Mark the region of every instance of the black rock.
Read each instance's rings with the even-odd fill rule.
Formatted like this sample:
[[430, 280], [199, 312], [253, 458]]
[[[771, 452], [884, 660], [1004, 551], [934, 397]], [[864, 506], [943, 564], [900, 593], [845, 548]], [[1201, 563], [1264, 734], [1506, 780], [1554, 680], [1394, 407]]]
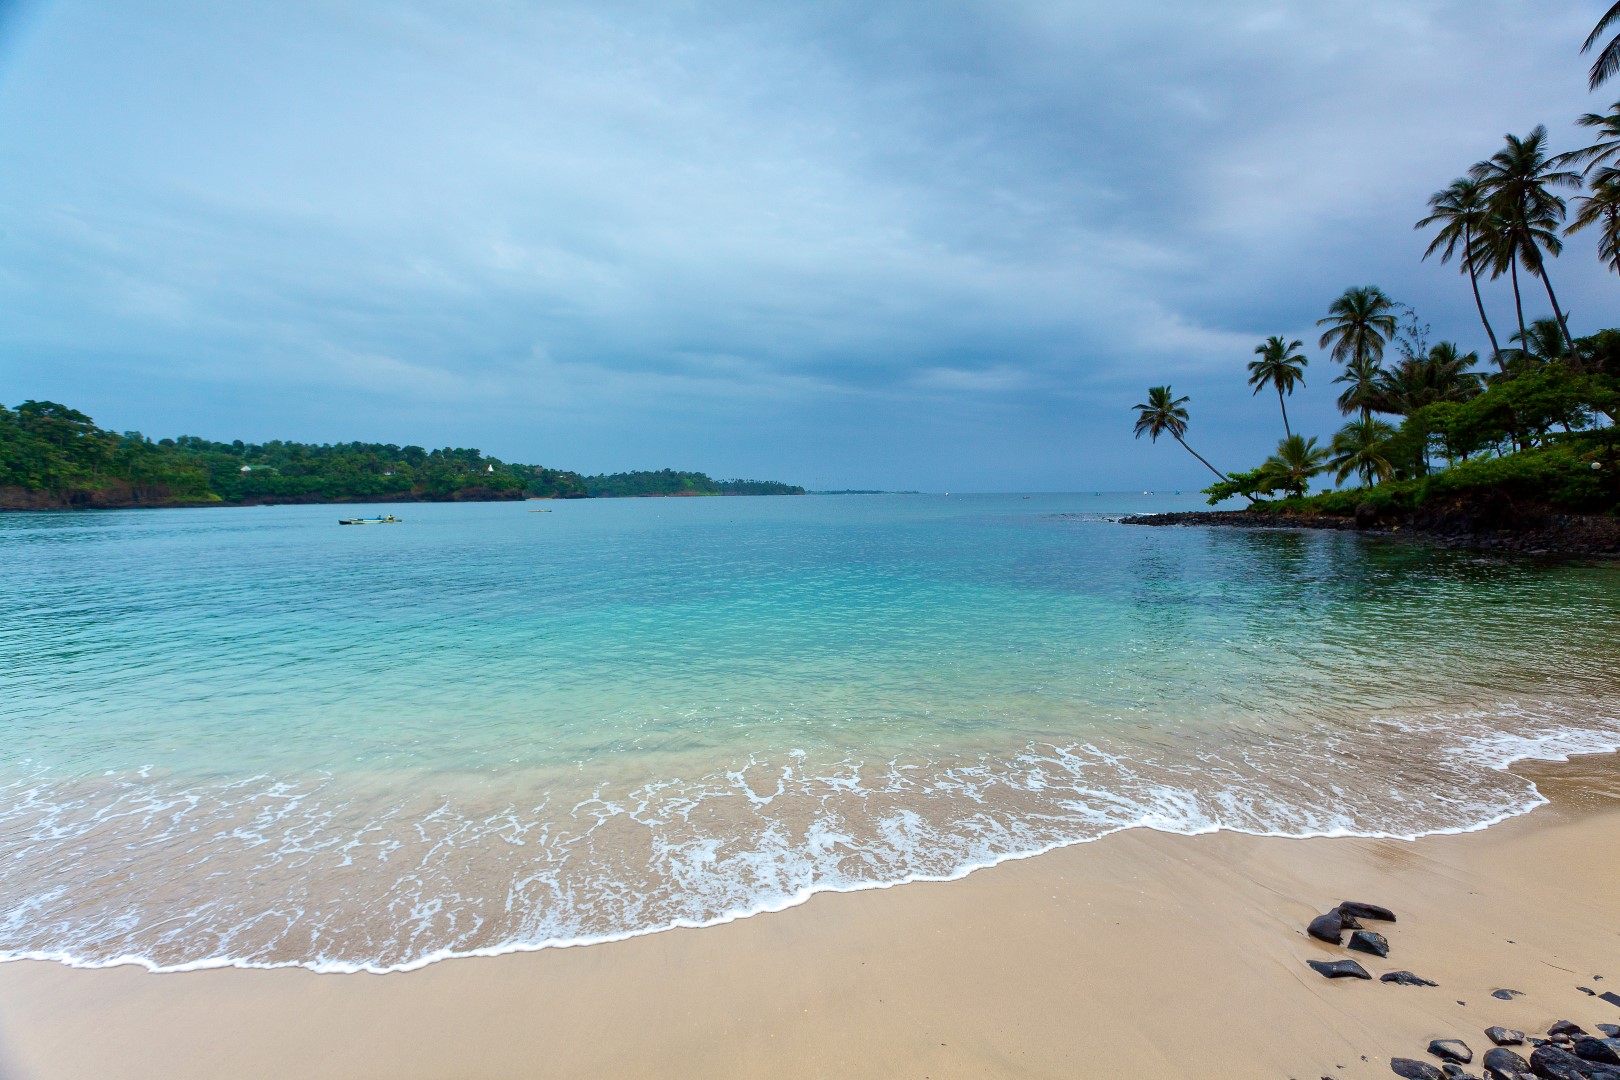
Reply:
[[1600, 999], [1620, 1008], [1620, 996], [1612, 992], [1606, 992], [1598, 996]]
[[1447, 1080], [1477, 1080], [1477, 1078], [1473, 1077], [1460, 1066], [1453, 1064], [1444, 1064], [1442, 1068], [1443, 1073]]
[[1589, 996], [1596, 996], [1596, 991], [1584, 986], [1578, 986], [1577, 990]]
[[1604, 1024], [1599, 1023], [1595, 1025], [1604, 1035], [1610, 1038], [1620, 1038], [1620, 1025]]
[[1427, 1063], [1405, 1058], [1393, 1058], [1390, 1063], [1391, 1070], [1397, 1075], [1410, 1080], [1445, 1080], [1445, 1075], [1437, 1068]]
[[1338, 909], [1334, 909], [1338, 911], [1341, 923], [1345, 930], [1362, 929], [1362, 924], [1355, 917], [1346, 913]]
[[1574, 1053], [1584, 1060], [1613, 1065], [1620, 1065], [1620, 1039], [1610, 1038], [1601, 1039], [1588, 1036], [1575, 1037], [1572, 1048]]
[[1521, 1074], [1528, 1074], [1532, 1071], [1530, 1063], [1513, 1051], [1498, 1047], [1486, 1052], [1483, 1059], [1483, 1066], [1487, 1080], [1518, 1080]]
[[1620, 1080], [1620, 1070], [1601, 1064], [1585, 1061], [1573, 1054], [1553, 1046], [1543, 1046], [1535, 1050], [1531, 1058], [1531, 1064], [1534, 1075], [1549, 1080]]
[[1522, 1045], [1525, 1040], [1525, 1033], [1514, 1029], [1508, 1029], [1498, 1026], [1485, 1029], [1485, 1035], [1497, 1046]]
[[1370, 980], [1371, 976], [1360, 964], [1352, 960], [1344, 960], [1330, 963], [1322, 961], [1311, 960], [1307, 963], [1312, 969], [1327, 978], [1334, 979], [1350, 977]]
[[1370, 931], [1358, 930], [1352, 933], [1348, 948], [1370, 954], [1383, 958], [1388, 956], [1389, 948], [1387, 940], [1381, 935]]
[[1549, 1027], [1546, 1032], [1550, 1038], [1561, 1035], [1574, 1036], [1580, 1036], [1589, 1034], [1573, 1022], [1566, 1020], [1560, 1020]]
[[1312, 937], [1339, 946], [1342, 942], [1343, 929], [1342, 922], [1339, 912], [1335, 909], [1313, 919], [1309, 925], [1307, 932]]
[[1380, 513], [1379, 506], [1371, 502], [1361, 502], [1354, 509], [1354, 521], [1358, 529], [1370, 529], [1378, 524]]
[[1399, 985], [1436, 987], [1438, 984], [1420, 977], [1409, 971], [1402, 970], [1384, 974], [1380, 977], [1380, 981]]
[[1432, 1040], [1427, 1049], [1430, 1054], [1448, 1062], [1454, 1062], [1460, 1064], [1467, 1064], [1471, 1062], [1473, 1057], [1471, 1049], [1459, 1039]]
[[1493, 991], [1491, 996], [1499, 1000], [1510, 1001], [1516, 996], [1522, 996], [1522, 992], [1506, 988]]
[[1389, 909], [1376, 905], [1360, 902], [1344, 901], [1337, 907], [1340, 912], [1359, 919], [1393, 922], [1397, 921], [1394, 913]]

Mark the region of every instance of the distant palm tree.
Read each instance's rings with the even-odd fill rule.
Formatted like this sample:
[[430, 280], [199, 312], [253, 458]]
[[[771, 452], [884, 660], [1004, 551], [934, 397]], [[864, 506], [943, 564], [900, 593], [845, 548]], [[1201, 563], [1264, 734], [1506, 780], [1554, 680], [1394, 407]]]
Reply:
[[1505, 146], [1488, 160], [1477, 163], [1469, 172], [1481, 185], [1492, 211], [1499, 222], [1494, 248], [1498, 261], [1505, 256], [1543, 280], [1555, 315], [1567, 341], [1574, 342], [1547, 273], [1544, 253], [1556, 256], [1563, 248], [1556, 231], [1565, 216], [1566, 204], [1552, 189], [1581, 186], [1579, 174], [1558, 168], [1547, 152], [1548, 133], [1544, 125], [1537, 125], [1526, 138], [1507, 134]]
[[[1620, 34], [1616, 34], [1599, 53], [1589, 72], [1589, 88], [1595, 90], [1620, 69]], [[1617, 2], [1602, 16], [1584, 43], [1581, 51], [1583, 55], [1592, 49], [1611, 26], [1620, 24], [1620, 2]]]
[[1473, 178], [1461, 178], [1429, 198], [1430, 214], [1415, 224], [1414, 228], [1420, 229], [1440, 223], [1440, 230], [1424, 254], [1424, 260], [1440, 250], [1442, 263], [1449, 262], [1460, 245], [1464, 272], [1469, 276], [1477, 309], [1491, 344], [1493, 354], [1499, 351], [1499, 345], [1484, 308], [1478, 284], [1478, 263], [1481, 252], [1477, 242], [1488, 222], [1489, 212], [1481, 183]]
[[1593, 178], [1588, 195], [1577, 196], [1578, 214], [1566, 230], [1566, 236], [1594, 225], [1599, 227], [1599, 257], [1613, 270], [1620, 274], [1620, 169], [1604, 168]]
[[1161, 434], [1169, 434], [1189, 452], [1222, 480], [1229, 479], [1187, 444], [1184, 438], [1190, 415], [1185, 407], [1189, 397], [1174, 398], [1169, 385], [1149, 388], [1147, 403], [1132, 406], [1138, 413], [1134, 430], [1135, 438], [1147, 434], [1154, 443]]
[[1576, 120], [1577, 125], [1597, 130], [1598, 134], [1594, 142], [1587, 146], [1558, 156], [1555, 162], [1559, 165], [1582, 165], [1588, 176], [1596, 169], [1620, 157], [1620, 101], [1603, 114], [1587, 113]]
[[1341, 413], [1347, 415], [1359, 411], [1365, 417], [1378, 410], [1381, 404], [1380, 385], [1384, 372], [1382, 366], [1371, 357], [1352, 360], [1343, 373], [1333, 381], [1348, 385], [1336, 401]]
[[1248, 363], [1249, 383], [1256, 394], [1268, 384], [1274, 387], [1278, 395], [1286, 436], [1292, 434], [1286, 413], [1285, 394], [1291, 394], [1295, 386], [1304, 384], [1304, 369], [1308, 364], [1308, 359], [1298, 352], [1303, 343], [1299, 340], [1288, 342], [1281, 336], [1273, 335], [1253, 351], [1261, 358]]
[[1336, 480], [1341, 483], [1353, 473], [1360, 473], [1365, 486], [1373, 486], [1378, 480], [1390, 477], [1394, 471], [1386, 453], [1387, 442], [1395, 435], [1395, 428], [1388, 423], [1365, 416], [1347, 423], [1334, 437], [1331, 446], [1333, 456], [1328, 465], [1336, 471]]
[[1310, 480], [1323, 471], [1328, 454], [1327, 449], [1318, 447], [1316, 438], [1307, 439], [1300, 435], [1290, 435], [1278, 443], [1277, 452], [1263, 463], [1258, 471], [1259, 477], [1258, 489], [1266, 494], [1280, 489], [1301, 497], [1305, 494]]

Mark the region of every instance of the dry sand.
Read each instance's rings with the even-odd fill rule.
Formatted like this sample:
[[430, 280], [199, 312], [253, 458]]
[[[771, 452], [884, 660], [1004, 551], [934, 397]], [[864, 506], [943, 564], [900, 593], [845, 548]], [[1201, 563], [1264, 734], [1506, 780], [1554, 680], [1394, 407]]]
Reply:
[[[1554, 803], [1484, 832], [1407, 842], [1354, 839], [1295, 841], [1224, 834], [1188, 838], [1139, 830], [985, 871], [956, 882], [815, 898], [801, 908], [700, 931], [676, 931], [609, 945], [445, 963], [399, 975], [316, 975], [300, 970], [152, 974], [133, 968], [81, 972], [46, 963], [0, 964], [0, 1048], [5, 1076], [36, 1080], [104, 1078], [869, 1077], [1389, 1077], [1390, 1055], [1421, 1056], [1430, 1037], [1464, 1038], [1481, 1056], [1489, 1024], [1540, 1030], [1555, 1019], [1620, 1023], [1620, 1009], [1576, 989], [1620, 990], [1620, 759], [1608, 756], [1528, 769]], [[1389, 962], [1362, 957], [1373, 974], [1404, 967], [1440, 983], [1437, 989], [1321, 979], [1304, 961], [1346, 955], [1303, 936], [1306, 921], [1342, 898], [1384, 903], [1398, 910]], [[1510, 1003], [1489, 996], [1503, 986], [1526, 992]]]

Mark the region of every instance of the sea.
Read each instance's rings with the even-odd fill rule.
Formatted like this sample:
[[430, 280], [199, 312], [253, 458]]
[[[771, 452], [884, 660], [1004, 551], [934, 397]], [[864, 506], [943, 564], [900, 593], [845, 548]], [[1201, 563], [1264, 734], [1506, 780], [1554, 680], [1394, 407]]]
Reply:
[[[0, 515], [0, 957], [158, 970], [298, 966], [329, 973], [405, 971], [455, 957], [584, 945], [779, 911], [817, 894], [946, 879], [1124, 830], [1409, 838], [1484, 828], [1545, 801], [1513, 763], [1620, 749], [1620, 573], [1614, 568], [1510, 560], [1342, 533], [1126, 526], [1120, 515], [1197, 507], [1196, 495], [1082, 494], [830, 496], [36, 513]], [[347, 528], [339, 516], [393, 511], [401, 523]]]

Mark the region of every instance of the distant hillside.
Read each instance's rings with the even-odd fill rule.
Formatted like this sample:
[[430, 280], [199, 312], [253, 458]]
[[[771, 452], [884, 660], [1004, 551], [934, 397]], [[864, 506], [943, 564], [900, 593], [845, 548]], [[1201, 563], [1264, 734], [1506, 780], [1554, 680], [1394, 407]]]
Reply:
[[425, 449], [419, 446], [353, 442], [336, 444], [214, 442], [192, 436], [154, 441], [138, 432], [117, 433], [100, 428], [84, 413], [50, 401], [27, 401], [11, 410], [0, 404], [0, 509], [107, 508], [176, 505], [424, 501], [472, 501], [541, 498], [586, 498], [594, 495], [803, 493], [786, 485], [746, 481], [715, 482], [702, 474], [665, 472], [590, 478], [602, 482], [594, 492], [577, 472], [503, 461], [470, 448]]
[[669, 469], [656, 471], [640, 471], [585, 477], [584, 482], [590, 497], [707, 496], [747, 495], [804, 495], [805, 488], [772, 481], [742, 480], [714, 480], [700, 472], [679, 472]]

